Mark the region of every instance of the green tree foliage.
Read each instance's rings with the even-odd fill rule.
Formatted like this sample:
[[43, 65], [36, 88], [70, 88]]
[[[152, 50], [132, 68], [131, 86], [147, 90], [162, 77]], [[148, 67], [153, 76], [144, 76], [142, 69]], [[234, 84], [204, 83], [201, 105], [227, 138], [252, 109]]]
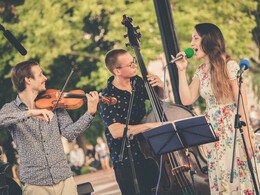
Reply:
[[[6, 29], [12, 32], [28, 51], [27, 56], [21, 56], [5, 38], [1, 35], [0, 44], [0, 106], [14, 98], [17, 95], [10, 82], [10, 71], [13, 66], [21, 61], [32, 59], [38, 60], [48, 79], [47, 88], [61, 89], [72, 67], [76, 67], [71, 79], [68, 84], [66, 91], [79, 88], [87, 92], [94, 90], [101, 91], [106, 85], [107, 78], [111, 75], [106, 69], [104, 62], [104, 57], [107, 51], [113, 48], [124, 48], [128, 40], [123, 38], [126, 28], [121, 24], [123, 13], [133, 18], [133, 25], [140, 25], [141, 39], [141, 52], [145, 63], [148, 64], [149, 60], [155, 59], [163, 50], [154, 7], [152, 0], [66, 0], [59, 1], [54, 0], [0, 0], [0, 22]], [[173, 15], [179, 41], [182, 50], [189, 46], [194, 25], [201, 22], [211, 22], [216, 24], [221, 28], [226, 40], [228, 51], [236, 60], [256, 55], [256, 50], [252, 50], [253, 43], [252, 38], [252, 31], [256, 26], [255, 15], [250, 14], [257, 9], [257, 1], [245, 0], [238, 1], [234, 0], [195, 0], [191, 1], [183, 0], [170, 1], [173, 9]], [[86, 131], [89, 142], [93, 143], [96, 136], [100, 136], [104, 130], [104, 126], [98, 114], [90, 129]], [[81, 109], [70, 111], [71, 116], [75, 120], [85, 112], [86, 108], [84, 105]], [[191, 76], [198, 63], [191, 58], [188, 72]], [[134, 55], [131, 48], [126, 49]], [[0, 136], [4, 135], [1, 130]]]

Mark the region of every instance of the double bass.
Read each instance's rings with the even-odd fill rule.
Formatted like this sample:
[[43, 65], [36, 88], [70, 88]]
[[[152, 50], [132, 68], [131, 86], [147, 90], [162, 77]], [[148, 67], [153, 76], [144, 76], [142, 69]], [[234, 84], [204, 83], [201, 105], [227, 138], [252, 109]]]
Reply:
[[[149, 145], [142, 135], [143, 134], [139, 134], [138, 137], [140, 149], [151, 165], [151, 171], [154, 171], [154, 175], [160, 176], [160, 183], [157, 191], [159, 195], [170, 195], [174, 194], [179, 195], [191, 195], [200, 194], [205, 195], [210, 194], [208, 174], [207, 173], [207, 163], [199, 147], [191, 147], [188, 149], [183, 149], [158, 156], [159, 155], [154, 155]], [[149, 83], [147, 79], [147, 71], [140, 52], [140, 41], [139, 41], [141, 34], [136, 32], [139, 27], [134, 27], [132, 23], [133, 19], [124, 15], [123, 18], [122, 23], [127, 29], [127, 35], [124, 37], [128, 37], [129, 41], [128, 45], [130, 45], [134, 51], [139, 65], [144, 82], [145, 87], [151, 103], [152, 111], [144, 117], [143, 122], [155, 122], [172, 121], [193, 116], [196, 115], [182, 105], [172, 104], [168, 104], [164, 109], [153, 87]], [[157, 183], [154, 183], [153, 193], [156, 189]]]

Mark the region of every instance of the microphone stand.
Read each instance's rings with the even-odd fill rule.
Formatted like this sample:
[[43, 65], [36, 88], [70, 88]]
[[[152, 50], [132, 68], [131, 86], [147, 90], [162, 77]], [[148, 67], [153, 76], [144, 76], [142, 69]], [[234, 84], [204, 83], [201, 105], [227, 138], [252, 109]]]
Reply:
[[246, 126], [245, 122], [241, 121], [240, 120], [241, 115], [239, 113], [240, 100], [241, 92], [241, 86], [243, 78], [242, 76], [242, 72], [241, 71], [239, 76], [238, 74], [239, 80], [239, 88], [237, 106], [237, 113], [235, 116], [235, 125], [234, 123], [235, 130], [234, 134], [233, 151], [232, 162], [230, 179], [230, 183], [233, 183], [234, 171], [233, 172], [234, 166], [235, 155], [236, 147], [236, 135], [238, 128], [240, 131], [240, 133], [242, 138], [245, 151], [247, 159], [248, 165], [252, 178], [256, 194], [260, 194], [259, 193], [255, 177], [253, 170], [253, 168], [250, 157], [249, 156], [243, 132], [242, 126]]
[[135, 86], [136, 80], [133, 80], [132, 89], [132, 93], [130, 97], [129, 107], [128, 108], [126, 121], [126, 125], [124, 129], [123, 135], [121, 148], [120, 152], [119, 161], [121, 162], [123, 161], [123, 157], [125, 148], [125, 144], [128, 150], [128, 152], [130, 163], [131, 169], [133, 177], [135, 191], [136, 193], [136, 195], [139, 195], [140, 193], [140, 191], [136, 174], [134, 166], [134, 162], [131, 149], [131, 145], [129, 140], [131, 140], [133, 139], [133, 135], [132, 134], [128, 137], [127, 135], [128, 127], [130, 119], [130, 117], [132, 109], [133, 102], [135, 91]]

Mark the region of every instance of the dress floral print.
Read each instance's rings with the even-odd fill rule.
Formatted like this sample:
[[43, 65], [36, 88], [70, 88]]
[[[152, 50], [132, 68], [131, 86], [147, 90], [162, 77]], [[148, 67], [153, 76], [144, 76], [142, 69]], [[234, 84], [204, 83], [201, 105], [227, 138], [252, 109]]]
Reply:
[[[211, 77], [209, 72], [203, 72], [202, 65], [200, 65], [195, 72], [193, 79], [200, 79], [200, 95], [205, 99], [207, 107], [205, 114], [207, 119], [212, 125], [216, 134], [219, 138], [219, 141], [205, 145], [207, 150], [208, 169], [210, 184], [211, 194], [217, 195], [237, 194], [255, 194], [251, 176], [243, 149], [244, 147], [240, 132], [237, 132], [236, 150], [234, 168], [234, 178], [233, 183], [230, 183], [230, 174], [232, 161], [234, 130], [234, 122], [236, 111], [236, 105], [234, 100], [230, 100], [230, 102], [226, 104], [218, 104], [215, 98], [211, 86]], [[238, 64], [234, 61], [229, 61], [227, 65], [230, 79], [232, 80], [236, 79], [239, 68]], [[257, 168], [260, 165], [259, 158], [257, 158]]]

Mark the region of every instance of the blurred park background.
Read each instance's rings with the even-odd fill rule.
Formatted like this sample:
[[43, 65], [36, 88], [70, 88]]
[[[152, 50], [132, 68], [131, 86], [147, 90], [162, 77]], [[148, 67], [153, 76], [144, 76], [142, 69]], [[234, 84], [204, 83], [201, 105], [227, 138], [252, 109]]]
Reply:
[[[125, 46], [128, 41], [122, 37], [126, 32], [125, 27], [121, 24], [122, 16], [126, 14], [134, 19], [133, 23], [140, 26], [141, 38], [141, 51], [145, 64], [152, 67], [147, 69], [162, 74], [162, 68], [165, 64], [163, 48], [153, 2], [152, 0], [35, 0], [0, 0], [0, 23], [7, 30], [11, 31], [27, 50], [27, 55], [22, 56], [0, 32], [0, 107], [14, 99], [17, 94], [11, 83], [10, 76], [11, 68], [21, 61], [34, 59], [38, 61], [48, 79], [46, 86], [50, 89], [62, 89], [74, 63], [77, 67], [68, 84], [66, 91], [81, 89], [87, 92], [94, 90], [101, 91], [107, 85], [107, 80], [111, 74], [107, 70], [104, 63], [104, 58], [107, 51], [114, 48], [121, 48], [126, 49], [134, 56], [132, 49]], [[245, 73], [248, 95], [248, 106], [254, 104], [259, 111], [260, 88], [260, 0], [170, 0], [175, 27], [181, 51], [190, 46], [191, 36], [195, 24], [203, 22], [210, 22], [219, 26], [224, 35], [228, 53], [238, 62], [245, 58], [250, 59], [250, 69]], [[97, 112], [94, 122], [76, 141], [83, 149], [86, 143], [96, 145], [96, 137], [104, 137], [105, 126]], [[0, 129], [0, 144], [4, 149], [8, 162], [15, 163], [15, 154], [11, 143], [12, 139], [7, 131]], [[200, 63], [193, 58], [189, 59], [188, 75], [191, 80], [194, 71]], [[79, 109], [68, 111], [75, 122], [87, 109], [85, 105]], [[193, 106], [199, 106], [203, 112], [205, 108], [205, 102], [200, 98]], [[65, 149], [66, 154], [71, 149], [67, 143]]]

